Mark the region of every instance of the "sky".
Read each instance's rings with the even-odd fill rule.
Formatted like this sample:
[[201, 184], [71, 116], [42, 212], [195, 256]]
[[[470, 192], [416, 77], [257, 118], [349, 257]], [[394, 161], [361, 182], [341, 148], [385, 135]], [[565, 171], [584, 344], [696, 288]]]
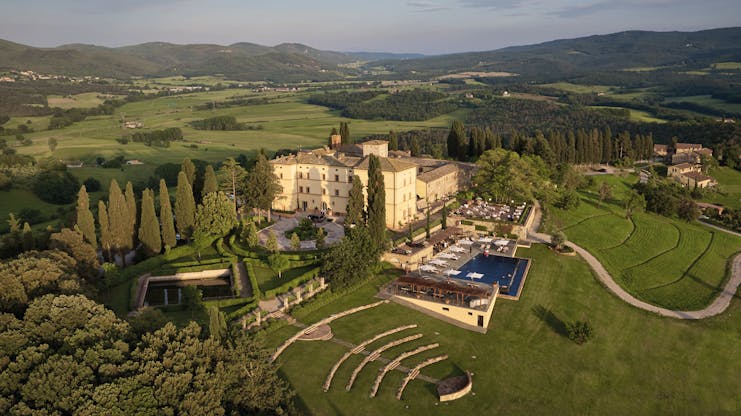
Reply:
[[156, 41], [179, 43], [211, 43], [226, 45], [238, 42], [250, 42], [271, 46], [285, 42], [302, 43], [319, 49], [341, 51], [408, 52], [430, 54], [491, 50], [503, 47], [536, 43], [550, 40], [612, 33], [626, 30], [689, 31], [723, 27], [741, 26], [738, 0], [398, 0], [260, 0], [0, 0], [0, 39], [41, 47], [49, 47], [72, 43], [83, 43], [114, 47]]

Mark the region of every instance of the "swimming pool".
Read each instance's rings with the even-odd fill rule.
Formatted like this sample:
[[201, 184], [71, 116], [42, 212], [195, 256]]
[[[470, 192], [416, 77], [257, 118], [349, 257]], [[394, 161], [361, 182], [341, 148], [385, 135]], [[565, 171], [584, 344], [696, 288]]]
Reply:
[[[490, 285], [496, 282], [500, 285], [500, 294], [516, 297], [520, 295], [521, 287], [527, 271], [530, 260], [525, 258], [507, 257], [502, 256], [478, 254], [458, 269], [462, 272], [454, 278], [466, 281], [470, 281], [486, 283]], [[472, 272], [480, 273], [484, 275], [482, 278], [474, 279], [465, 276]]]

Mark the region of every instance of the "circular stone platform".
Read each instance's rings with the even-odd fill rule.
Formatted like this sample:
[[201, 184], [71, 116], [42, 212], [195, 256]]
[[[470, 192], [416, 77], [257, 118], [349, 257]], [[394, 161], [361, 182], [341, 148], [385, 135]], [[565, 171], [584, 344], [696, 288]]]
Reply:
[[332, 339], [333, 335], [330, 325], [323, 324], [309, 332], [306, 332], [299, 337], [298, 340], [306, 341], [327, 340]]

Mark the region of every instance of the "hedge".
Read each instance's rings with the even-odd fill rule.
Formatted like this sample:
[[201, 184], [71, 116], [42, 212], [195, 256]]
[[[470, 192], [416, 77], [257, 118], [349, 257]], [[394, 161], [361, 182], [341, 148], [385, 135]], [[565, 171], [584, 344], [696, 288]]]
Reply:
[[232, 290], [235, 296], [240, 296], [241, 292], [241, 279], [239, 278], [239, 274], [237, 265], [236, 261], [231, 261], [231, 272]]
[[256, 274], [254, 270], [254, 267], [250, 259], [245, 258], [243, 262], [244, 262], [252, 288], [253, 297], [258, 300], [263, 297], [261, 292], [256, 278]]
[[288, 282], [287, 282], [280, 286], [269, 290], [265, 292], [265, 297], [271, 298], [279, 294], [285, 293], [294, 288], [299, 286], [304, 283], [318, 276], [321, 267], [317, 267], [310, 270]]
[[236, 310], [225, 315], [225, 320], [229, 321], [233, 320], [245, 315], [256, 308], [259, 302], [258, 300], [253, 300]]
[[488, 231], [488, 227], [481, 225], [477, 225], [479, 224], [475, 225], [475, 230], [478, 231]]

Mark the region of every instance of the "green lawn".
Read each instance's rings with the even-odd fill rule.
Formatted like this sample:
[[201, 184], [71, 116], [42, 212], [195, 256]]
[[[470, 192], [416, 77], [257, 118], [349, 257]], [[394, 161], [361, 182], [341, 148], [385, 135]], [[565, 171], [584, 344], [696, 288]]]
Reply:
[[[390, 359], [404, 351], [433, 342], [441, 344], [437, 349], [403, 361], [403, 365], [412, 366], [430, 356], [445, 353], [450, 359], [426, 368], [421, 373], [440, 379], [467, 370], [474, 372], [474, 392], [454, 402], [438, 403], [432, 384], [418, 380], [411, 381], [401, 402], [394, 395], [404, 374], [397, 371], [387, 374], [376, 398], [367, 397], [380, 364], [372, 363], [361, 372], [350, 393], [343, 389], [350, 374], [362, 357], [354, 356], [339, 368], [329, 392], [324, 393], [321, 387], [331, 367], [347, 349], [332, 342], [298, 342], [288, 348], [278, 360], [281, 374], [292, 383], [299, 395], [298, 403], [316, 415], [362, 414], [366, 415], [477, 414], [484, 408], [487, 414], [702, 414], [737, 413], [741, 407], [736, 382], [741, 366], [738, 348], [741, 321], [733, 317], [741, 311], [737, 300], [723, 316], [699, 322], [688, 322], [659, 317], [631, 307], [610, 294], [593, 278], [587, 265], [578, 258], [559, 257], [539, 244], [530, 249], [521, 249], [517, 254], [534, 259], [521, 300], [516, 302], [503, 300], [497, 302], [488, 333], [483, 335], [461, 329], [392, 303], [336, 320], [331, 325], [336, 337], [358, 343], [380, 332], [402, 325], [416, 323], [419, 327], [400, 334], [423, 333], [421, 339], [390, 350], [382, 355]], [[310, 314], [296, 314], [301, 322], [310, 323], [350, 307], [374, 302], [375, 286], [368, 285]], [[595, 339], [582, 346], [575, 345], [563, 335], [562, 323], [576, 319], [588, 319], [595, 329]], [[296, 332], [297, 328], [288, 326], [267, 336], [266, 343], [274, 347]], [[389, 341], [382, 340], [369, 347], [374, 348]]]
[[716, 192], [711, 192], [704, 197], [703, 201], [721, 205], [735, 209], [741, 208], [741, 172], [727, 167], [722, 167], [712, 171], [711, 174], [718, 182], [718, 188]]
[[12, 212], [17, 216], [22, 209], [27, 208], [40, 210], [44, 215], [48, 216], [53, 214], [61, 207], [67, 207], [69, 206], [51, 204], [40, 200], [35, 194], [29, 190], [23, 189], [11, 189], [10, 190], [0, 191], [0, 221], [4, 221], [8, 219], [8, 215]]
[[[555, 208], [550, 209], [550, 228], [563, 230], [568, 239], [582, 246], [599, 259], [617, 282], [634, 296], [647, 302], [672, 309], [687, 310], [701, 309], [709, 304], [718, 294], [725, 280], [727, 262], [736, 252], [741, 251], [741, 238], [716, 231], [698, 224], [693, 224], [648, 213], [637, 213], [631, 220], [624, 218], [624, 212], [618, 202], [629, 185], [635, 181], [634, 175], [623, 178], [612, 176], [596, 176], [593, 189], [582, 193], [582, 203], [575, 209], [567, 211]], [[596, 208], [595, 193], [602, 181], [607, 181], [613, 185], [616, 200]]]

